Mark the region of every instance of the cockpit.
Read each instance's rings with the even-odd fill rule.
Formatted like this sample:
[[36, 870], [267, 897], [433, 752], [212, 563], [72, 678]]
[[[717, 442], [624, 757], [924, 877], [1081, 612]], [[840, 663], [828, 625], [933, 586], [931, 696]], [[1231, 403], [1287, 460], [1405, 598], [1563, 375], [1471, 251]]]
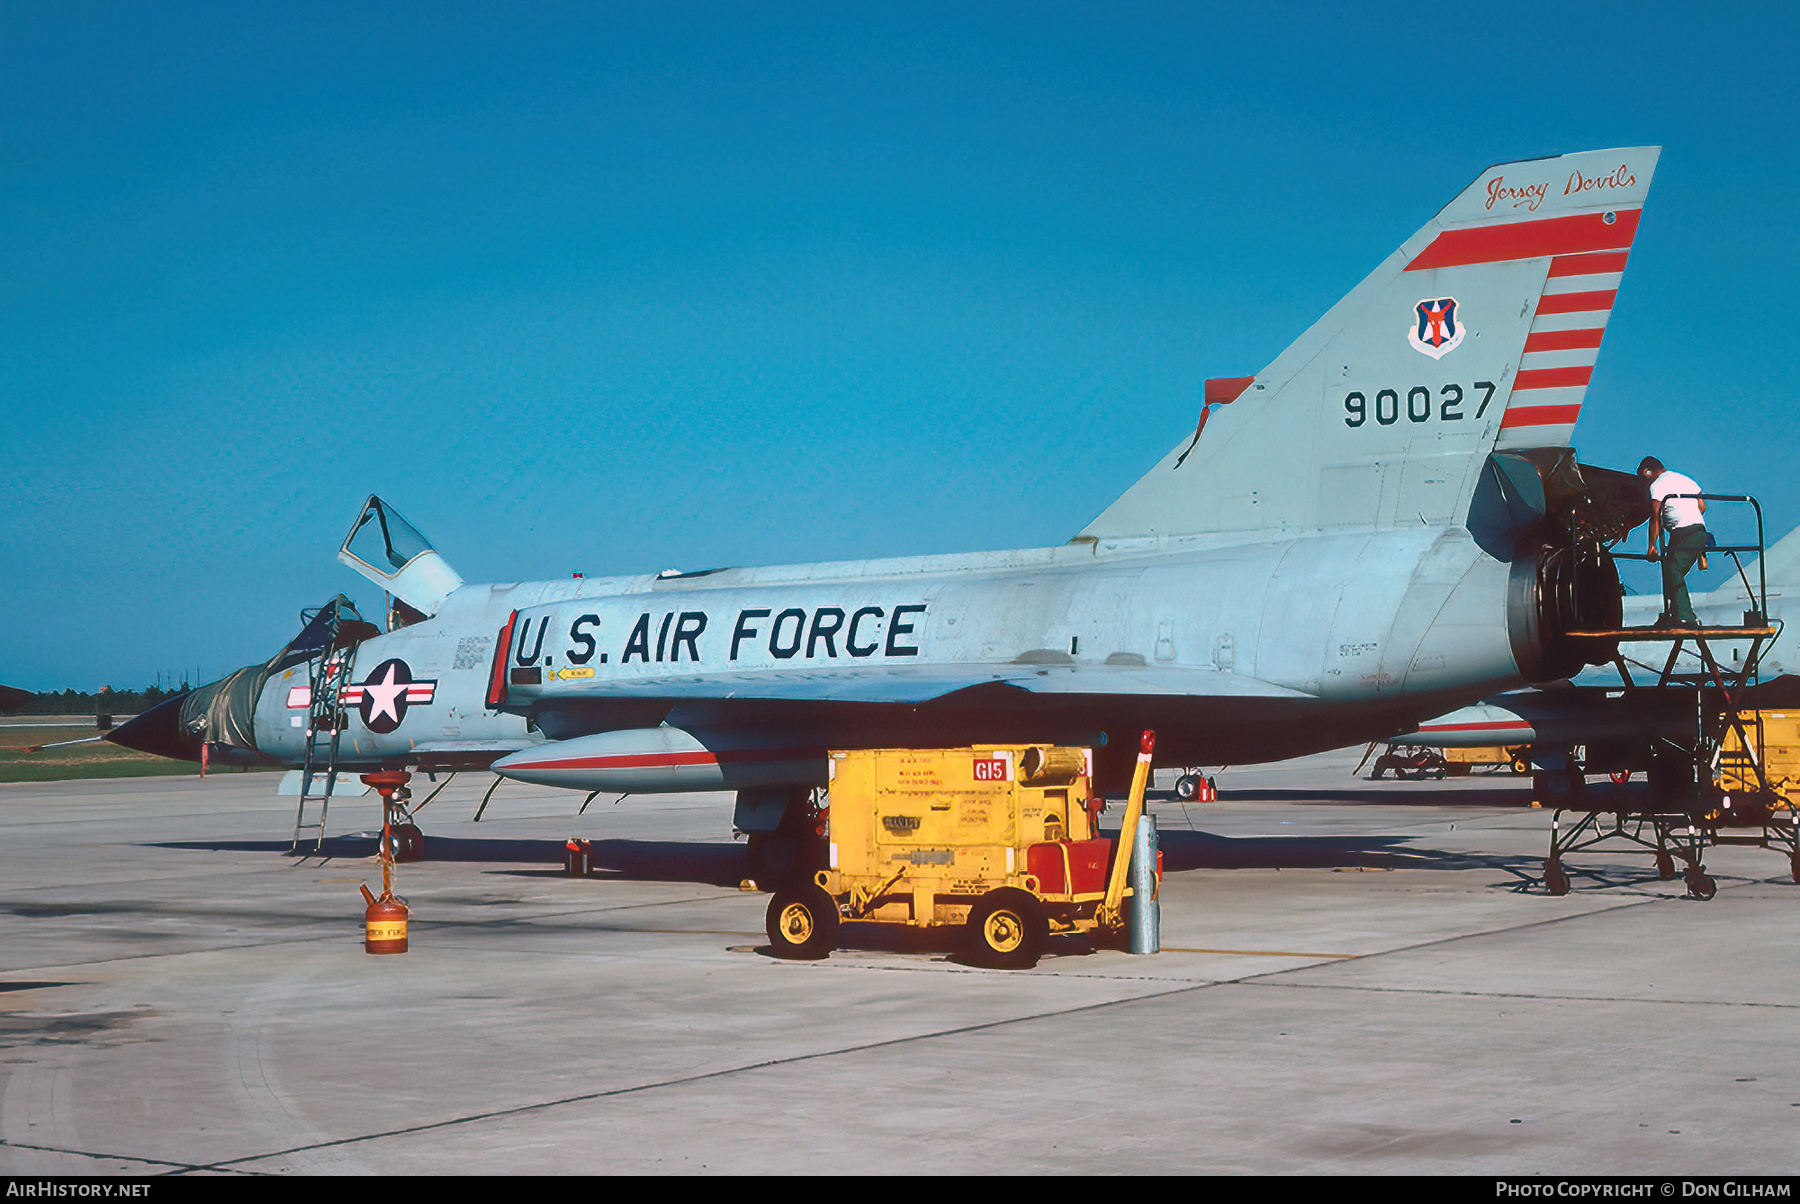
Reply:
[[422, 621], [434, 614], [448, 596], [463, 584], [463, 580], [426, 538], [395, 509], [376, 495], [371, 495], [340, 548], [338, 559], [390, 594], [388, 625], [390, 630]]

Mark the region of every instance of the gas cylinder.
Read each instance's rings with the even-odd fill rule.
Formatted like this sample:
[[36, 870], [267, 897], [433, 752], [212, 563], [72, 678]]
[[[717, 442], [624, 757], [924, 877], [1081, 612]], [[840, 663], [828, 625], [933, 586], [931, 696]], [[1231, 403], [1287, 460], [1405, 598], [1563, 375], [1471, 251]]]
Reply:
[[408, 947], [407, 934], [408, 909], [402, 902], [386, 894], [377, 899], [364, 885], [363, 893], [367, 903], [365, 914], [365, 951], [370, 954], [405, 953]]

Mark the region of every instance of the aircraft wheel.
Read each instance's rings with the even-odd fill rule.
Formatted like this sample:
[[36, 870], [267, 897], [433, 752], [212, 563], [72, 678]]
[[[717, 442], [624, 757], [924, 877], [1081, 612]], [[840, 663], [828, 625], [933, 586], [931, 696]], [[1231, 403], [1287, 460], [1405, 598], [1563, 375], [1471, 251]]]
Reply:
[[1569, 880], [1558, 859], [1553, 857], [1546, 860], [1544, 868], [1544, 882], [1547, 892], [1553, 896], [1567, 895], [1570, 888]]
[[1585, 785], [1582, 775], [1569, 769], [1541, 771], [1533, 774], [1533, 794], [1544, 807], [1562, 807], [1581, 794]]
[[1174, 791], [1177, 798], [1182, 801], [1192, 801], [1197, 797], [1198, 789], [1198, 776], [1190, 774], [1183, 774], [1176, 780]]
[[1686, 883], [1689, 897], [1701, 901], [1707, 901], [1715, 896], [1717, 888], [1715, 880], [1697, 865], [1690, 867], [1686, 873]]
[[807, 882], [816, 870], [824, 867], [823, 846], [796, 833], [779, 831], [749, 834], [746, 855], [748, 875], [763, 888], [772, 890], [781, 884], [793, 881]]
[[1675, 879], [1676, 873], [1672, 857], [1666, 851], [1658, 850], [1655, 860], [1655, 864], [1659, 879], [1663, 881], [1669, 881]]
[[1800, 850], [1790, 855], [1790, 871], [1791, 877], [1795, 883], [1800, 884]]
[[1685, 803], [1693, 799], [1695, 792], [1694, 778], [1695, 766], [1693, 752], [1659, 741], [1652, 742], [1646, 775], [1652, 799], [1660, 803]]
[[422, 833], [416, 825], [408, 823], [393, 826], [391, 830], [390, 855], [395, 863], [409, 863], [422, 861], [424, 857], [425, 840]]
[[1037, 965], [1048, 938], [1048, 920], [1042, 905], [1036, 897], [1022, 890], [1003, 888], [985, 895], [971, 911], [966, 929], [969, 959], [976, 964], [997, 969], [1023, 969]]
[[816, 884], [804, 883], [786, 886], [776, 891], [766, 913], [766, 931], [775, 956], [789, 960], [817, 960], [825, 958], [836, 946], [839, 914], [835, 900]]
[[779, 832], [751, 832], [747, 838], [746, 863], [747, 875], [765, 889], [772, 889], [793, 875], [798, 859], [794, 841], [788, 834]]

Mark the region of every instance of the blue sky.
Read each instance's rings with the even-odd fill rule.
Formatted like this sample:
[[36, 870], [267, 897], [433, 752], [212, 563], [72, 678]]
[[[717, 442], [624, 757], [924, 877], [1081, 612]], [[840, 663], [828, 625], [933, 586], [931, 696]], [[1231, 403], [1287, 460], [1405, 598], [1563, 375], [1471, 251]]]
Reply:
[[0, 536], [0, 681], [35, 688], [143, 685], [159, 672], [217, 674], [269, 654], [295, 631], [298, 610], [343, 590], [377, 612], [380, 598], [333, 557], [365, 494], [387, 496], [473, 581], [1054, 544], [1072, 535], [1192, 427], [1204, 376], [1249, 374], [1264, 364], [1490, 162], [1570, 150], [1655, 143], [1666, 147], [1576, 438], [1586, 461], [1628, 468], [1651, 451], [1712, 489], [1760, 494], [1775, 534], [1800, 522], [1796, 416], [1796, 16], [1784, 6], [1363, 5], [427, 5], [10, 5], [0, 8], [0, 470], [9, 505]]

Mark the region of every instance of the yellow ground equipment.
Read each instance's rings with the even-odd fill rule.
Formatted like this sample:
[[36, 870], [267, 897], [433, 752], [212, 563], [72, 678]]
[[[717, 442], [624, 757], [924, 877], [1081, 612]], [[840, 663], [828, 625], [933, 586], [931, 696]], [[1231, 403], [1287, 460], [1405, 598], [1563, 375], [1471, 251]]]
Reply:
[[1530, 745], [1515, 746], [1489, 746], [1458, 748], [1444, 748], [1443, 753], [1449, 776], [1466, 776], [1476, 768], [1497, 769], [1509, 769], [1513, 774], [1523, 775], [1530, 772]]
[[[1754, 744], [1759, 732], [1763, 771], [1769, 786], [1792, 803], [1800, 801], [1800, 711], [1740, 711], [1742, 731], [1751, 736]], [[1754, 766], [1738, 727], [1727, 728], [1722, 744], [1717, 781], [1722, 790], [1747, 792], [1758, 788]]]
[[963, 926], [968, 958], [997, 969], [1034, 966], [1050, 933], [1122, 928], [1125, 876], [1149, 774], [1151, 734], [1147, 732], [1117, 842], [1099, 835], [1096, 822], [1101, 803], [1091, 793], [1091, 755], [1087, 749], [1044, 745], [985, 745], [959, 749], [834, 751], [830, 754], [829, 869], [776, 891], [767, 912], [767, 934], [778, 957], [820, 959], [836, 947], [840, 919], [921, 927]]
[[1389, 743], [1380, 757], [1376, 757], [1370, 780], [1380, 780], [1390, 771], [1396, 779], [1441, 779], [1451, 776], [1468, 776], [1478, 768], [1486, 770], [1509, 769], [1513, 773], [1522, 775], [1530, 772], [1530, 745], [1438, 748]]

